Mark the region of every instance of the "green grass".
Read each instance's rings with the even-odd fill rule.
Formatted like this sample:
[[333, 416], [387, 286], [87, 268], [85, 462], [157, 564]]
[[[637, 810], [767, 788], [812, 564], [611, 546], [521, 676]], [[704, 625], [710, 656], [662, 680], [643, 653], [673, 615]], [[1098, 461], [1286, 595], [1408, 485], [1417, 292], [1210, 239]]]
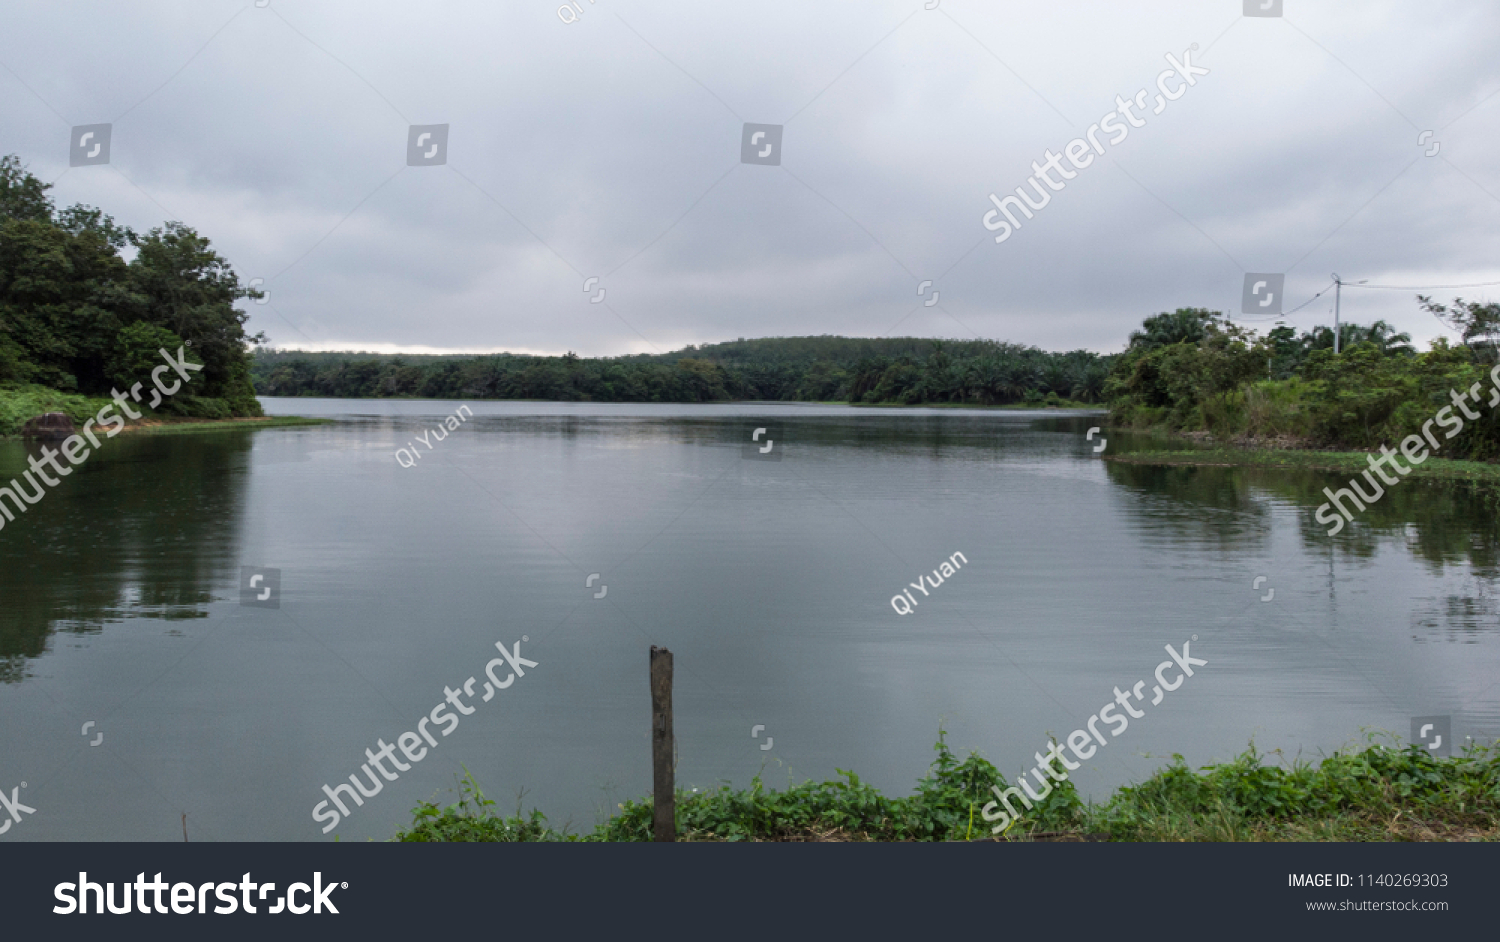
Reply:
[[26, 421], [49, 412], [65, 412], [72, 418], [75, 425], [80, 425], [110, 403], [110, 399], [99, 399], [66, 393], [42, 385], [25, 384], [0, 387], [0, 436], [16, 436]]
[[[1366, 452], [1335, 452], [1256, 448], [1232, 449], [1214, 448], [1189, 450], [1155, 450], [1135, 451], [1104, 456], [1104, 460], [1131, 464], [1254, 467], [1302, 470], [1326, 470], [1357, 474], [1369, 469]], [[1411, 465], [1398, 454], [1398, 460], [1412, 471], [1403, 478], [1500, 484], [1500, 465], [1486, 462], [1447, 459], [1430, 456], [1420, 465]]]
[[[113, 404], [112, 399], [90, 397], [62, 392], [45, 386], [30, 384], [10, 384], [0, 387], [0, 437], [16, 437], [26, 421], [49, 412], [62, 412], [68, 414], [77, 428], [81, 428], [87, 420], [96, 416], [100, 410]], [[217, 430], [233, 428], [265, 428], [323, 424], [332, 420], [290, 416], [235, 419], [200, 419], [154, 415], [142, 405], [145, 416], [141, 422], [128, 422], [124, 430], [131, 432], [150, 432], [154, 434]]]
[[845, 405], [854, 407], [932, 409], [974, 409], [1038, 411], [1052, 409], [1085, 410], [1104, 412], [1106, 407], [1098, 403], [1088, 403], [1059, 399], [1051, 402], [1042, 402], [999, 404], [940, 402], [909, 403], [895, 402], [830, 402], [831, 405]]
[[1461, 756], [1438, 758], [1419, 748], [1380, 744], [1373, 735], [1366, 749], [1335, 752], [1318, 763], [1267, 764], [1253, 746], [1234, 760], [1192, 771], [1179, 756], [1144, 783], [1120, 789], [1109, 802], [1087, 813], [1088, 827], [1125, 841], [1375, 841], [1500, 840], [1500, 753], [1493, 747], [1471, 747]]
[[[1010, 841], [1103, 839], [1113, 841], [1500, 841], [1500, 749], [1472, 746], [1461, 757], [1437, 758], [1416, 747], [1380, 743], [1373, 734], [1363, 749], [1341, 750], [1320, 761], [1271, 764], [1252, 746], [1233, 760], [1192, 770], [1179, 755], [1141, 784], [1123, 787], [1101, 804], [1082, 804], [1069, 781], [1063, 783], [1001, 838]], [[678, 790], [676, 821], [680, 841], [941, 841], [991, 839], [981, 809], [992, 800], [991, 785], [1007, 786], [993, 766], [975, 754], [960, 762], [949, 749], [940, 730], [934, 763], [911, 796], [888, 798], [847, 770], [835, 781], [797, 783], [780, 792], [767, 790], [758, 775], [746, 789]], [[396, 834], [396, 841], [650, 841], [653, 809], [649, 798], [623, 802], [613, 817], [582, 835], [551, 827], [540, 810], [501, 816], [466, 769], [459, 801], [444, 807], [425, 801], [415, 810], [412, 825]]]
[[126, 431], [150, 434], [174, 434], [205, 431], [217, 431], [229, 429], [251, 429], [256, 430], [269, 428], [323, 425], [331, 423], [333, 419], [293, 416], [269, 416], [259, 417], [223, 419], [159, 418], [150, 423], [128, 425]]

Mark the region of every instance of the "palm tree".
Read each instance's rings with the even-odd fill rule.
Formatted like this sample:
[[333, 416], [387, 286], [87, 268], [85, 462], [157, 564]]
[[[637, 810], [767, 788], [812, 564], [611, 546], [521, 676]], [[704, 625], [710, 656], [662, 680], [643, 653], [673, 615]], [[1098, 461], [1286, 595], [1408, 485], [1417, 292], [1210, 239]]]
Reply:
[[[1358, 343], [1368, 342], [1374, 344], [1383, 355], [1414, 356], [1416, 351], [1411, 345], [1411, 336], [1406, 333], [1396, 333], [1393, 326], [1381, 319], [1368, 326], [1351, 323], [1341, 324], [1339, 330], [1339, 349], [1347, 349]], [[1333, 347], [1333, 330], [1326, 326], [1319, 326], [1302, 335], [1301, 341], [1306, 351]]]
[[1129, 349], [1147, 351], [1161, 346], [1179, 343], [1196, 343], [1202, 340], [1206, 334], [1208, 324], [1218, 315], [1205, 309], [1180, 308], [1171, 313], [1162, 313], [1148, 317], [1142, 322], [1142, 329], [1131, 333], [1129, 340]]

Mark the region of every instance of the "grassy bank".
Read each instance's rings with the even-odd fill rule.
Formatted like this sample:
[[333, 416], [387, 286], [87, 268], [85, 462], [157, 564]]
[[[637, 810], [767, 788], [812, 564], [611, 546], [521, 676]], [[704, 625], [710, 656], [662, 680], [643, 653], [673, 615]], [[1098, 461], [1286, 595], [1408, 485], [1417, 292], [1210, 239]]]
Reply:
[[45, 386], [30, 384], [11, 384], [0, 388], [0, 436], [11, 437], [19, 434], [21, 427], [26, 421], [49, 412], [62, 412], [69, 415], [76, 426], [81, 426], [86, 419], [94, 416], [105, 406], [111, 404], [110, 399], [100, 399], [62, 392]]
[[882, 402], [860, 402], [856, 403], [833, 401], [827, 404], [863, 408], [959, 409], [1008, 410], [1034, 411], [1055, 409], [1105, 411], [1100, 403], [1088, 403], [1064, 399], [1001, 404], [986, 404], [974, 402], [931, 402], [909, 403], [896, 401]]
[[[1471, 747], [1464, 756], [1437, 758], [1418, 748], [1381, 744], [1372, 737], [1364, 749], [1341, 750], [1317, 763], [1270, 764], [1252, 747], [1235, 759], [1193, 770], [1179, 757], [1140, 784], [1121, 788], [1101, 804], [1083, 804], [1070, 782], [1059, 783], [1040, 805], [999, 839], [1010, 841], [1066, 840], [1147, 841], [1500, 841], [1500, 749]], [[936, 759], [911, 796], [890, 798], [843, 770], [838, 781], [796, 783], [780, 793], [766, 789], [758, 775], [748, 788], [677, 792], [678, 839], [702, 841], [941, 841], [992, 839], [982, 811], [994, 798], [990, 786], [1008, 787], [993, 765], [975, 754], [960, 762], [939, 735]], [[472, 776], [465, 776], [459, 801], [445, 807], [425, 802], [415, 809], [412, 825], [397, 834], [396, 841], [650, 841], [653, 809], [649, 798], [622, 803], [615, 815], [585, 834], [552, 827], [541, 811], [499, 815]]]
[[[1366, 451], [1317, 451], [1294, 449], [1254, 448], [1213, 448], [1186, 450], [1145, 450], [1102, 456], [1105, 461], [1145, 465], [1244, 467], [1296, 470], [1323, 470], [1346, 473], [1353, 476], [1369, 469]], [[1402, 479], [1420, 479], [1438, 482], [1460, 482], [1500, 485], [1500, 465], [1486, 462], [1430, 457], [1420, 465], [1412, 465], [1397, 457], [1411, 471]]]
[[230, 429], [257, 429], [321, 425], [331, 423], [333, 419], [293, 416], [262, 416], [224, 419], [164, 418], [144, 418], [140, 421], [127, 426], [126, 431], [156, 434], [167, 434]]
[[[26, 421], [49, 412], [61, 412], [70, 416], [76, 428], [81, 428], [86, 421], [97, 416], [101, 409], [113, 405], [113, 400], [68, 393], [37, 384], [7, 384], [0, 387], [0, 438], [17, 436]], [[155, 414], [144, 406], [132, 403], [132, 407], [143, 414], [141, 420], [127, 421], [124, 432], [147, 431], [156, 433], [211, 430], [229, 428], [261, 428], [323, 424], [331, 420], [295, 417], [196, 418]]]

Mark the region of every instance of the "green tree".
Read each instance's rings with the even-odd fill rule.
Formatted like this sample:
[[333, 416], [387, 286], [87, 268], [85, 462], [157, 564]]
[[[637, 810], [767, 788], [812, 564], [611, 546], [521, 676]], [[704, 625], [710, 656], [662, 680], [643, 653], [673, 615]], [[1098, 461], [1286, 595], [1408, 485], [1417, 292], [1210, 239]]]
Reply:
[[[120, 330], [106, 360], [106, 372], [108, 380], [121, 391], [129, 391], [134, 383], [144, 383], [149, 390], [151, 384], [151, 371], [164, 363], [161, 353], [163, 349], [175, 356], [179, 348], [184, 348], [184, 341], [167, 328], [139, 321]], [[191, 362], [199, 362], [195, 357], [186, 357]], [[163, 379], [169, 387], [172, 381]]]
[[[1232, 406], [1229, 396], [1243, 385], [1265, 376], [1273, 349], [1265, 341], [1214, 313], [1200, 319], [1195, 309], [1179, 309], [1193, 312], [1192, 321], [1200, 324], [1203, 332], [1196, 342], [1182, 340], [1171, 343], [1151, 341], [1134, 342], [1116, 362], [1105, 385], [1114, 421], [1126, 425], [1166, 424], [1173, 428], [1202, 428], [1210, 423], [1210, 416], [1223, 417], [1223, 409]], [[1184, 326], [1189, 318], [1175, 318], [1163, 323]]]
[[0, 218], [29, 220], [39, 222], [51, 222], [54, 205], [45, 192], [52, 187], [30, 174], [15, 155], [0, 157]]
[[1474, 302], [1466, 302], [1461, 298], [1456, 298], [1451, 306], [1432, 302], [1431, 297], [1418, 295], [1417, 299], [1421, 307], [1460, 333], [1462, 342], [1470, 347], [1484, 362], [1493, 363], [1500, 362], [1500, 349], [1496, 348], [1500, 340], [1500, 303], [1493, 302], [1485, 304]]
[[[233, 309], [235, 301], [257, 294], [240, 286], [229, 262], [213, 251], [208, 240], [181, 223], [171, 222], [141, 237], [97, 208], [77, 205], [56, 212], [47, 194], [48, 186], [29, 173], [14, 156], [0, 158], [0, 381], [37, 383], [57, 389], [98, 395], [123, 382], [127, 387], [145, 378], [137, 372], [150, 342], [153, 365], [160, 365], [156, 350], [190, 345], [205, 369], [194, 377], [192, 392], [173, 397], [171, 409], [188, 414], [261, 414], [251, 381], [248, 348], [264, 338], [246, 336], [242, 325], [249, 316]], [[130, 244], [138, 251], [127, 265], [119, 251]]]

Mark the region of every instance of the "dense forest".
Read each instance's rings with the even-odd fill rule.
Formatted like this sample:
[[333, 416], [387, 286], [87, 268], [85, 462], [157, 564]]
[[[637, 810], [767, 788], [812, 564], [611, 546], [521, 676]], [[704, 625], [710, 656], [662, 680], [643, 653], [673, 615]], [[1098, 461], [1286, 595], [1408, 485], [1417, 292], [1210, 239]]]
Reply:
[[1300, 334], [1281, 324], [1262, 337], [1203, 309], [1184, 309], [1148, 318], [1113, 363], [1106, 390], [1113, 425], [1208, 433], [1218, 439], [1365, 450], [1398, 443], [1435, 421], [1460, 423], [1451, 436], [1443, 432], [1442, 457], [1500, 460], [1500, 393], [1493, 393], [1491, 377], [1499, 374], [1500, 304], [1455, 301], [1449, 306], [1419, 295], [1416, 302], [1457, 334], [1454, 343], [1440, 336], [1425, 353], [1416, 351], [1409, 336], [1380, 321], [1368, 326], [1341, 324], [1338, 353], [1333, 352], [1333, 331], [1323, 326]]
[[667, 354], [588, 359], [570, 353], [556, 358], [505, 354], [486, 356], [428, 356], [258, 351], [251, 370], [258, 393], [275, 396], [477, 398], [628, 402], [702, 402], [744, 400], [999, 404], [1101, 403], [1111, 358], [1084, 351], [1052, 353], [1020, 345], [990, 341], [950, 341], [909, 338], [868, 339], [820, 336], [744, 340], [684, 348]]
[[[172, 222], [139, 235], [101, 211], [81, 204], [58, 210], [46, 193], [50, 186], [29, 173], [15, 156], [0, 157], [0, 394], [23, 399], [34, 389], [103, 397], [149, 379], [153, 368], [163, 363], [159, 350], [185, 350], [187, 360], [203, 365], [188, 388], [163, 402], [156, 412], [218, 418], [262, 414], [250, 380], [248, 347], [258, 339], [247, 337], [242, 327], [247, 316], [233, 307], [236, 300], [257, 294], [241, 286], [228, 261], [213, 251], [208, 240], [181, 223]], [[121, 254], [134, 252], [128, 263]]]

